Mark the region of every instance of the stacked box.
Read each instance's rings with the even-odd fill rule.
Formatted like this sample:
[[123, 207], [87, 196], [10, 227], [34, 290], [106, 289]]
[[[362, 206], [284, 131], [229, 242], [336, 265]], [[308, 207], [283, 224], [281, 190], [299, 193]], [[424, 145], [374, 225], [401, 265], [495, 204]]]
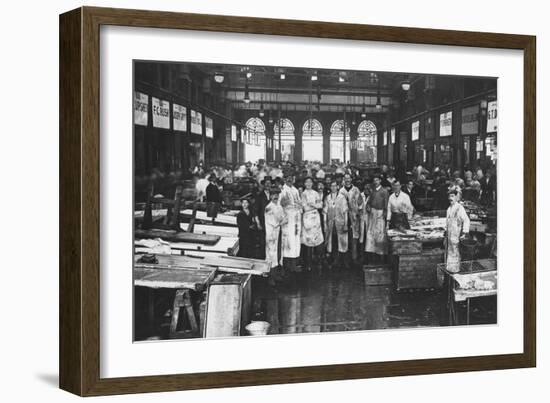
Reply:
[[437, 270], [437, 264], [444, 262], [444, 253], [442, 249], [433, 250], [429, 253], [405, 255], [400, 255], [395, 257], [394, 261], [397, 267], [397, 290], [408, 289], [418, 289], [437, 288], [440, 286], [438, 281]]
[[386, 264], [382, 264], [378, 265], [363, 265], [364, 277], [365, 285], [371, 286], [384, 285], [392, 285], [392, 269], [390, 265]]

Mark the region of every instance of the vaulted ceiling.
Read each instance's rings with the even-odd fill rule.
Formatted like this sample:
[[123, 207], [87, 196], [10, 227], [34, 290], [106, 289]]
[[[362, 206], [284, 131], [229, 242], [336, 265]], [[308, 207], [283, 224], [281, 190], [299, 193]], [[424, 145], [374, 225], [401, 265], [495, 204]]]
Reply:
[[[226, 99], [230, 101], [235, 109], [258, 109], [275, 110], [279, 109], [288, 110], [340, 111], [345, 110], [358, 112], [364, 110], [369, 113], [386, 113], [391, 100], [401, 89], [401, 83], [405, 81], [414, 82], [425, 76], [402, 73], [319, 69], [288, 67], [252, 66], [203, 64], [197, 64], [192, 66], [193, 75], [202, 76], [206, 85], [210, 85], [214, 91], [220, 91]], [[249, 102], [245, 102], [245, 95], [248, 95]], [[380, 107], [375, 107], [379, 101]]]

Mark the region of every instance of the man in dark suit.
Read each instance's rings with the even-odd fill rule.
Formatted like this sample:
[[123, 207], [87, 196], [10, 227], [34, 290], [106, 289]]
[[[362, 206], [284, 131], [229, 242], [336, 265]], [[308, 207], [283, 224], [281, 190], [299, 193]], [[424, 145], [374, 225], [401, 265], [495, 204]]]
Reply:
[[216, 182], [216, 176], [212, 173], [209, 178], [209, 183], [205, 190], [206, 196], [206, 202], [207, 216], [212, 218], [213, 222], [216, 217], [222, 203], [222, 196], [219, 188]]
[[496, 179], [492, 174], [491, 170], [487, 170], [486, 174], [479, 180], [481, 189], [480, 200], [481, 204], [487, 206], [492, 205], [495, 199], [496, 183]]
[[267, 176], [261, 181], [261, 187], [260, 192], [256, 195], [254, 207], [255, 209], [255, 217], [257, 226], [260, 233], [261, 234], [260, 238], [260, 254], [262, 259], [265, 259], [265, 211], [266, 206], [270, 203], [271, 199], [270, 198], [272, 183], [271, 177]]
[[410, 179], [406, 181], [406, 186], [402, 189], [403, 193], [405, 193], [409, 196], [411, 203], [415, 210], [417, 209], [416, 203], [417, 191], [413, 180], [411, 179]]

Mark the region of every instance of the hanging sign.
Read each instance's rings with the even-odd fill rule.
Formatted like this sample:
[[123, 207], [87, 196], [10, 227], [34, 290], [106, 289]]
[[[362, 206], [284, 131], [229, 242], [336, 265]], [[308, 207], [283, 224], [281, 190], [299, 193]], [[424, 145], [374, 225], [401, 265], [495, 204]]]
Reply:
[[245, 131], [242, 127], [241, 130], [241, 143], [245, 143], [246, 140], [245, 135]]
[[213, 138], [213, 121], [211, 118], [207, 117], [205, 117], [205, 133], [206, 137], [211, 138]]
[[498, 130], [498, 126], [497, 105], [497, 101], [492, 101], [487, 103], [487, 133], [496, 133]]
[[416, 121], [412, 123], [411, 128], [411, 140], [414, 141], [419, 140], [420, 126], [420, 122], [418, 121]]
[[383, 146], [386, 146], [387, 145], [388, 137], [387, 139], [388, 135], [387, 137], [387, 131], [384, 131], [383, 134]]
[[148, 95], [135, 91], [134, 94], [134, 124], [138, 125], [147, 126], [148, 124]]
[[159, 128], [170, 129], [169, 114], [169, 107], [170, 105], [168, 101], [157, 99], [159, 98], [152, 97], [152, 108], [153, 126]]
[[450, 112], [442, 113], [440, 115], [440, 137], [444, 137], [451, 136], [452, 134], [452, 111], [448, 111]]
[[395, 128], [391, 128], [390, 134], [391, 144], [395, 144], [396, 133], [396, 129]]
[[193, 110], [192, 109], [190, 113], [191, 121], [191, 132], [197, 134], [202, 135], [202, 114], [199, 112]]
[[172, 104], [173, 114], [173, 129], [176, 131], [187, 131], [187, 111], [186, 107], [176, 104]]
[[477, 135], [479, 132], [479, 104], [475, 104], [477, 105], [470, 106], [462, 109], [462, 113], [461, 130], [462, 135]]
[[237, 140], [237, 129], [236, 125], [231, 124], [231, 140], [234, 142], [238, 141]]

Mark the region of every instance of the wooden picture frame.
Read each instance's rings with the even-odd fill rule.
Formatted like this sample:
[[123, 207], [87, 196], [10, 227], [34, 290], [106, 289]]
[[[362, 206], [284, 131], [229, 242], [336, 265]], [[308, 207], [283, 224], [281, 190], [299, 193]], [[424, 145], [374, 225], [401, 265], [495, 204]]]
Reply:
[[[84, 396], [289, 383], [470, 371], [533, 367], [536, 363], [536, 144], [535, 139], [536, 41], [534, 36], [349, 24], [209, 15], [83, 7], [60, 15], [60, 307], [60, 388]], [[100, 278], [99, 274], [100, 216], [99, 77], [100, 25], [110, 25], [309, 37], [493, 48], [522, 50], [524, 54], [524, 268], [524, 303], [523, 354], [513, 354], [301, 367], [117, 378], [100, 378], [100, 309], [99, 304]]]

